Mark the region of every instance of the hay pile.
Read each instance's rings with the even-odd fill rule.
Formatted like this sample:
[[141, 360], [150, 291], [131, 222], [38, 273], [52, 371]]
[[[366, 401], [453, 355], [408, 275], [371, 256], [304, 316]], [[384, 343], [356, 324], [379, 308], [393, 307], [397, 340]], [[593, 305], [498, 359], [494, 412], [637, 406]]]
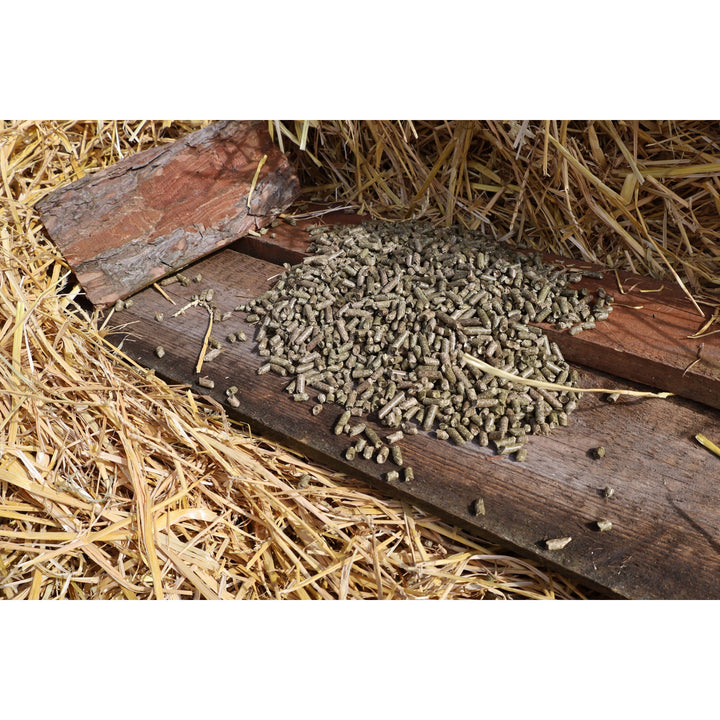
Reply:
[[720, 295], [720, 129], [717, 122], [634, 121], [532, 122], [455, 121], [451, 122], [339, 122], [274, 123], [274, 131], [300, 172], [309, 197], [349, 202], [378, 218], [397, 219], [415, 216], [446, 225], [456, 222], [533, 248], [682, 283], [696, 300], [716, 305]]
[[[218, 407], [200, 402], [185, 388], [171, 388], [105, 344], [96, 319], [81, 308], [79, 289], [68, 284], [68, 270], [32, 208], [47, 192], [129, 155], [200, 128], [205, 122], [4, 122], [0, 123], [0, 597], [17, 599], [38, 598], [584, 598], [572, 581], [484, 544], [428, 515], [390, 499], [231, 424]], [[720, 133], [711, 123], [615, 123], [344, 122], [278, 123], [269, 124], [300, 171], [308, 199], [342, 201], [381, 218], [421, 217], [443, 224], [458, 222], [537, 247], [658, 276], [679, 275], [700, 302], [714, 302], [718, 289], [717, 215], [720, 204], [717, 155]]]

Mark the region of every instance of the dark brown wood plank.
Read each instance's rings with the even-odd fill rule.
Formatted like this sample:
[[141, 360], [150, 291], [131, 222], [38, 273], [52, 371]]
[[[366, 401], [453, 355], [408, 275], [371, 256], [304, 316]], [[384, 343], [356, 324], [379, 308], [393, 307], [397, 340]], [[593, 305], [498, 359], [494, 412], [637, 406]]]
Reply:
[[[557, 342], [567, 360], [691, 399], [720, 409], [720, 334], [697, 338], [690, 338], [706, 321], [676, 283], [662, 283], [625, 272], [619, 272], [620, 286], [614, 273], [600, 266], [545, 254], [547, 262], [598, 272], [604, 271], [603, 280], [585, 277], [578, 287], [586, 287], [594, 294], [600, 286], [615, 297], [616, 304], [609, 320], [598, 323], [595, 329], [573, 336], [566, 330], [557, 330], [546, 324], [541, 325], [552, 340]], [[299, 262], [305, 256], [308, 244], [307, 235], [303, 228], [311, 223], [341, 224], [362, 221], [362, 217], [343, 214], [298, 222], [297, 228], [282, 227], [259, 238], [242, 238], [234, 248], [273, 262]]]
[[[36, 205], [45, 227], [73, 270], [91, 302], [101, 307], [115, 302], [210, 253], [269, 223], [272, 217], [290, 205], [299, 193], [299, 180], [283, 154], [275, 148], [263, 122], [222, 121], [211, 125], [170, 144], [146, 150], [52, 192]], [[266, 155], [255, 188], [250, 191], [257, 168]]]
[[[636, 598], [720, 598], [720, 484], [716, 481], [720, 460], [694, 441], [696, 432], [720, 439], [720, 413], [685, 399], [625, 399], [613, 407], [586, 393], [567, 426], [546, 437], [531, 437], [527, 462], [521, 464], [472, 443], [458, 448], [422, 432], [401, 441], [405, 461], [416, 470], [414, 483], [386, 482], [383, 474], [394, 466], [360, 459], [350, 466], [341, 455], [350, 442], [346, 436], [335, 436], [331, 429], [342, 409], [328, 405], [317, 418], [310, 413], [311, 403], [296, 403], [282, 390], [289, 380], [269, 374], [255, 374], [262, 361], [251, 342], [224, 345], [222, 356], [202, 368], [217, 383], [211, 392], [197, 386], [194, 370], [208, 318], [206, 310], [190, 307], [182, 317], [170, 317], [194, 292], [213, 286], [218, 306], [223, 312], [269, 288], [278, 266], [227, 249], [193, 266], [205, 279], [200, 285], [167, 287], [178, 305], [173, 306], [152, 288], [135, 295], [133, 308], [113, 316], [109, 323], [130, 323], [114, 338], [130, 356], [174, 383], [186, 383], [223, 404], [229, 415], [250, 423], [255, 432], [263, 432], [299, 449], [309, 457], [363, 479], [371, 485], [438, 514], [480, 536], [539, 559], [613, 596]], [[239, 313], [213, 329], [217, 338], [242, 328], [251, 339], [253, 331]], [[581, 370], [580, 384], [586, 386], [627, 385], [595, 371]], [[545, 539], [572, 536], [573, 540], [564, 550], [548, 552]], [[241, 388], [239, 409], [228, 406], [224, 390], [232, 384]], [[483, 496], [487, 515], [476, 517], [471, 512], [472, 501]], [[597, 532], [594, 522], [602, 518], [613, 522], [611, 532]], [[594, 460], [590, 451], [601, 444], [608, 449], [605, 458]], [[616, 490], [611, 500], [602, 496], [606, 485]], [[159, 343], [167, 352], [161, 360], [153, 352]], [[166, 318], [161, 324], [153, 316], [162, 309]], [[381, 435], [389, 431], [371, 423]]]

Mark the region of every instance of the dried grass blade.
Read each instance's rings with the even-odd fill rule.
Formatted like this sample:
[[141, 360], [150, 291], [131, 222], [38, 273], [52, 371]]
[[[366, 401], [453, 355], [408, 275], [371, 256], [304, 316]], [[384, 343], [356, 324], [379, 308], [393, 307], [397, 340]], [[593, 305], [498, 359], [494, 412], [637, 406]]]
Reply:
[[698, 433], [695, 437], [698, 442], [709, 450], [715, 454], [720, 457], [720, 447], [719, 447], [702, 434]]
[[465, 361], [471, 365], [488, 373], [497, 377], [511, 381], [516, 384], [555, 390], [582, 393], [588, 392], [593, 393], [617, 393], [630, 396], [639, 397], [646, 397], [667, 398], [673, 396], [673, 393], [667, 392], [654, 393], [654, 392], [611, 389], [576, 387], [561, 384], [546, 382], [529, 378], [524, 378], [495, 367], [487, 363], [467, 354], [462, 354]]

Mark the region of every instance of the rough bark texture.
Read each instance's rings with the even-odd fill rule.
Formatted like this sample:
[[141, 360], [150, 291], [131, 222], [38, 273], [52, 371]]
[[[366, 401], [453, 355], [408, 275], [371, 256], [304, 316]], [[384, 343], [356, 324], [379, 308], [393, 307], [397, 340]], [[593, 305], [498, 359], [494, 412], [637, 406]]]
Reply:
[[[250, 230], [257, 230], [290, 205], [300, 192], [296, 173], [282, 153], [274, 147], [264, 122], [223, 121], [211, 125], [173, 143], [138, 153], [56, 191], [41, 200], [36, 207], [50, 236], [59, 248], [92, 302], [101, 307], [111, 304], [245, 235]], [[265, 160], [248, 205], [248, 198], [255, 173], [264, 156]]]

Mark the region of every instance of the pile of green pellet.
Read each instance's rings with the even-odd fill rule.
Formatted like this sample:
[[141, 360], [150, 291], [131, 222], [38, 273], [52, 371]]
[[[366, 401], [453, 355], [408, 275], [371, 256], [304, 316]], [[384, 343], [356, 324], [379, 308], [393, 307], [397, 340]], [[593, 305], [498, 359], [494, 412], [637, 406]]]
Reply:
[[576, 333], [607, 317], [612, 308], [610, 296], [596, 297], [571, 287], [582, 276], [543, 263], [538, 254], [523, 253], [464, 228], [440, 228], [415, 222], [396, 224], [376, 222], [353, 226], [312, 228], [310, 254], [299, 266], [287, 267], [272, 289], [241, 307], [256, 326], [255, 342], [266, 361], [258, 372], [271, 372], [290, 378], [285, 390], [298, 401], [313, 401], [313, 414], [319, 414], [327, 402], [346, 408], [334, 430], [358, 438], [346, 457], [374, 457], [384, 463], [388, 455], [383, 443], [369, 442], [364, 422], [350, 422], [353, 417], [368, 417], [397, 432], [388, 444], [392, 446], [405, 433], [432, 432], [459, 445], [472, 440], [523, 461], [527, 436], [567, 425], [569, 414], [577, 407], [578, 393], [531, 387], [480, 371], [463, 360], [466, 353], [520, 377], [573, 386], [577, 380], [558, 348], [534, 323], [548, 322]]

